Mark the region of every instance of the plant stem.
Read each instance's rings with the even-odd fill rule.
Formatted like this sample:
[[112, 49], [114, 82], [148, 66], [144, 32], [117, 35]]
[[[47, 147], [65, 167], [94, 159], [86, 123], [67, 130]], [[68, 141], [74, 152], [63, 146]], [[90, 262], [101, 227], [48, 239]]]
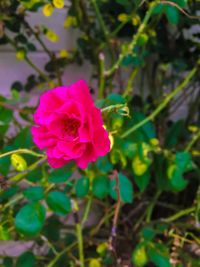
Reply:
[[112, 111], [113, 112], [118, 110], [124, 107], [126, 107], [126, 104], [118, 104], [114, 105], [111, 105], [101, 109], [102, 114], [103, 113], [110, 112]]
[[92, 199], [93, 199], [92, 195], [90, 195], [85, 209], [82, 221], [81, 225], [82, 224], [83, 225], [88, 219], [89, 214], [91, 207], [92, 203]]
[[191, 207], [184, 210], [181, 210], [181, 211], [167, 218], [163, 218], [162, 221], [168, 223], [172, 222], [180, 218], [181, 217], [182, 217], [191, 213], [196, 210], [196, 207]]
[[82, 227], [79, 219], [78, 212], [78, 208], [79, 210], [78, 206], [77, 202], [76, 202], [72, 200], [71, 202], [72, 204], [72, 208], [74, 219], [76, 231], [77, 238], [78, 244], [79, 255], [80, 267], [85, 267], [84, 260], [84, 255], [83, 242]]
[[155, 7], [160, 1], [157, 1], [152, 3], [150, 9], [147, 11], [143, 21], [140, 25], [138, 30], [136, 34], [134, 36], [132, 41], [128, 47], [128, 49], [124, 51], [120, 54], [118, 59], [114, 65], [108, 70], [105, 73], [106, 76], [111, 76], [119, 67], [123, 60], [127, 55], [131, 53], [132, 54], [135, 47], [137, 43], [139, 37], [142, 32], [143, 34], [144, 29], [145, 29], [150, 18]]
[[103, 98], [104, 89], [105, 85], [105, 79], [104, 75], [105, 63], [105, 58], [103, 53], [100, 53], [99, 56], [99, 68], [100, 74], [99, 72], [100, 76], [99, 81], [99, 86], [98, 97], [99, 99]]
[[25, 60], [36, 72], [39, 72], [37, 73], [47, 81], [49, 81], [49, 78], [35, 65], [26, 55]]
[[[49, 80], [48, 76], [34, 64], [26, 55], [24, 59], [37, 73], [47, 81]], [[12, 46], [16, 49], [17, 49], [17, 45], [13, 41], [11, 38], [6, 35], [5, 36], [6, 38]]]
[[155, 208], [156, 203], [162, 192], [163, 191], [158, 190], [151, 202], [148, 208], [147, 209], [146, 217], [146, 221], [148, 224], [151, 220], [151, 217], [153, 212], [154, 206]]
[[137, 69], [134, 69], [128, 81], [128, 83], [126, 89], [123, 94], [123, 97], [127, 97], [132, 91], [132, 85], [134, 80], [138, 73], [139, 69], [140, 68], [135, 68]]
[[109, 51], [111, 55], [112, 59], [114, 59], [114, 55], [113, 50], [110, 44], [109, 36], [109, 32], [105, 24], [100, 11], [97, 3], [96, 0], [91, 0], [91, 2], [94, 8], [97, 18], [98, 21], [104, 35], [106, 42], [108, 46]]
[[10, 181], [18, 183], [16, 182], [18, 182], [24, 178], [29, 172], [37, 168], [46, 160], [46, 159], [45, 155], [44, 157], [31, 165], [23, 172], [18, 174], [14, 176], [9, 178]]
[[61, 257], [63, 257], [61, 256], [68, 252], [77, 245], [77, 242], [75, 242], [73, 243], [69, 246], [67, 247], [55, 256], [55, 258], [46, 266], [49, 267], [53, 267], [60, 258]]
[[164, 98], [163, 102], [148, 116], [146, 118], [135, 125], [121, 135], [121, 138], [125, 138], [126, 137], [151, 120], [153, 120], [168, 104], [171, 100], [175, 96], [187, 85], [196, 73], [197, 71], [197, 67], [194, 67], [188, 74], [181, 84], [173, 91], [168, 95]]
[[114, 215], [112, 228], [109, 240], [109, 249], [114, 252], [115, 252], [115, 245], [114, 243], [116, 238], [117, 232], [117, 227], [118, 221], [121, 205], [121, 198], [119, 184], [119, 176], [117, 171], [114, 171], [113, 174], [114, 177], [112, 177], [116, 180], [116, 184], [115, 188], [117, 195], [117, 201]]
[[83, 241], [82, 230], [81, 225], [80, 223], [76, 223], [76, 231], [78, 242], [79, 254], [80, 266], [82, 267], [86, 266], [84, 264], [84, 260], [83, 245]]
[[188, 144], [185, 149], [185, 151], [189, 151], [196, 142], [200, 137], [200, 129], [192, 138]]
[[40, 154], [28, 149], [18, 149], [16, 150], [11, 151], [1, 154], [0, 153], [0, 158], [1, 158], [14, 154], [28, 154], [38, 157], [42, 157], [43, 159], [44, 155], [42, 154]]

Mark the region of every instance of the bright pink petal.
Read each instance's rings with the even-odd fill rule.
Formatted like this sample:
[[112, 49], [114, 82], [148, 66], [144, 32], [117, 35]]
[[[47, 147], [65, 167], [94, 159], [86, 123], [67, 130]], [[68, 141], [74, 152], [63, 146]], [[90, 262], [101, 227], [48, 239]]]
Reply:
[[95, 148], [96, 154], [99, 156], [103, 156], [107, 154], [110, 150], [110, 142], [109, 138], [108, 133], [102, 126], [101, 128], [96, 131], [95, 131], [94, 135], [93, 144]]
[[82, 169], [88, 168], [87, 167], [90, 162], [94, 162], [97, 158], [97, 156], [94, 149], [93, 145], [91, 143], [87, 143], [89, 144], [86, 144], [86, 148], [84, 152], [80, 158], [76, 159], [76, 162], [78, 166]]
[[49, 164], [52, 168], [59, 168], [63, 166], [67, 163], [69, 162], [63, 159], [49, 158], [47, 158], [47, 160]]
[[53, 137], [51, 133], [49, 133], [45, 127], [41, 126], [37, 127], [38, 126], [33, 126], [31, 129], [31, 131], [33, 138], [34, 143], [41, 149], [48, 148], [46, 147], [51, 146], [55, 144], [56, 142], [55, 138]]
[[89, 91], [89, 88], [87, 84], [84, 80], [79, 80], [79, 81], [71, 85], [68, 89], [68, 93], [71, 98], [79, 102], [80, 103], [82, 103], [87, 111], [90, 112], [92, 107], [94, 106], [94, 103]]
[[76, 142], [73, 142], [61, 141], [58, 143], [58, 147], [60, 151], [64, 154], [64, 158], [67, 159], [74, 159], [78, 158], [82, 155], [85, 150], [85, 144], [74, 141]]

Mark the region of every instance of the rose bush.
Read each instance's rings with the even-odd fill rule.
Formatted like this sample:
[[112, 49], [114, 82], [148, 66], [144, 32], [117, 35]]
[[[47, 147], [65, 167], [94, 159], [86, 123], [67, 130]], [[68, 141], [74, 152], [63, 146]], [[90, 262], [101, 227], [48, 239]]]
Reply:
[[32, 133], [35, 144], [41, 149], [46, 149], [49, 164], [54, 168], [59, 168], [71, 160], [75, 160], [77, 164], [80, 168], [85, 169], [89, 163], [95, 161], [100, 156], [106, 155], [110, 149], [110, 143], [108, 134], [104, 127], [100, 109], [96, 108], [89, 92], [89, 89], [85, 81], [81, 80], [68, 87], [59, 87], [48, 91], [41, 96], [40, 103], [34, 115], [34, 120], [37, 125], [32, 127]]

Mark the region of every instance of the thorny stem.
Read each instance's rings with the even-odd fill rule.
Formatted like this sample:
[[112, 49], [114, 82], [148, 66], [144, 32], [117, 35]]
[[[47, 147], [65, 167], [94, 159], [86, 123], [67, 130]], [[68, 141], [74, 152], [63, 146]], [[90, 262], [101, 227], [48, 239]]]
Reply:
[[123, 97], [127, 97], [132, 91], [132, 88], [133, 82], [138, 73], [139, 69], [140, 68], [135, 68], [137, 69], [134, 69], [128, 81], [128, 83], [126, 89], [123, 94]]
[[185, 149], [185, 151], [189, 151], [196, 142], [200, 137], [200, 130], [195, 134], [194, 134], [193, 138], [191, 140], [187, 145]]
[[31, 165], [24, 171], [23, 172], [16, 175], [8, 179], [13, 182], [15, 182], [17, 183], [18, 182], [24, 178], [29, 172], [37, 168], [39, 168], [37, 167], [44, 163], [45, 160], [46, 162], [46, 158], [44, 155], [44, 157]]
[[91, 2], [93, 6], [100, 26], [104, 35], [106, 42], [108, 46], [108, 48], [112, 58], [114, 58], [114, 55], [113, 50], [110, 44], [109, 33], [109, 32], [105, 24], [100, 11], [97, 3], [96, 0], [91, 0]]
[[82, 221], [81, 224], [83, 225], [86, 221], [87, 223], [88, 218], [92, 203], [92, 199], [93, 199], [92, 195], [90, 195], [85, 209]]
[[28, 154], [32, 155], [36, 157], [42, 157], [43, 159], [44, 155], [42, 154], [40, 154], [28, 149], [19, 149], [11, 151], [1, 154], [0, 153], [0, 158], [1, 158], [14, 154]]
[[194, 211], [195, 211], [196, 207], [191, 207], [184, 210], [181, 210], [181, 211], [167, 218], [163, 218], [162, 221], [163, 222], [169, 223], [174, 221], [180, 218], [181, 217], [182, 217], [191, 213]]
[[149, 20], [155, 7], [159, 2], [155, 2], [154, 4], [153, 2], [150, 8], [147, 12], [142, 23], [141, 23], [139, 28], [137, 32], [134, 36], [132, 41], [129, 46], [127, 50], [126, 50], [120, 54], [118, 60], [116, 62], [109, 70], [105, 71], [105, 75], [109, 77], [110, 76], [118, 69], [123, 60], [129, 53], [133, 53], [133, 49], [134, 49], [137, 43], [138, 39], [143, 31], [144, 31], [145, 27], [146, 27]]
[[112, 175], [111, 179], [115, 179], [116, 180], [116, 184], [115, 188], [117, 195], [117, 201], [114, 215], [112, 228], [109, 240], [109, 249], [114, 252], [115, 250], [115, 244], [114, 244], [116, 237], [117, 233], [117, 227], [119, 215], [121, 204], [121, 200], [119, 184], [119, 175], [117, 171], [115, 170]]
[[77, 242], [75, 242], [73, 243], [64, 249], [59, 253], [58, 253], [54, 259], [46, 266], [48, 267], [53, 267], [62, 256], [63, 255], [68, 252], [77, 245]]
[[[44, 78], [44, 80], [48, 81], [49, 79], [47, 75], [45, 75], [45, 73], [36, 66], [26, 55], [24, 59], [40, 76]], [[15, 43], [16, 42], [11, 41], [13, 40], [11, 39], [6, 35], [5, 36], [11, 45], [16, 49], [17, 49], [17, 47]]]
[[174, 97], [175, 96], [187, 85], [196, 73], [197, 71], [197, 67], [194, 67], [189, 73], [180, 85], [173, 91], [167, 96], [164, 99], [158, 107], [148, 116], [137, 124], [132, 127], [121, 135], [121, 138], [125, 138], [126, 137], [148, 122], [154, 119], [168, 104]]
[[98, 97], [99, 99], [103, 98], [104, 89], [105, 85], [105, 79], [104, 75], [105, 63], [105, 58], [103, 53], [100, 53], [99, 56], [99, 64], [100, 72], [99, 87]]
[[118, 110], [123, 108], [126, 107], [126, 104], [118, 104], [114, 105], [111, 105], [101, 109], [102, 114], [103, 113], [109, 112], [113, 111], [111, 112], [115, 111], [119, 111]]
[[162, 192], [163, 191], [158, 190], [150, 204], [147, 210], [146, 218], [146, 222], [149, 223], [151, 221], [151, 217], [153, 212], [154, 206], [155, 208], [156, 203]]
[[[29, 24], [24, 20], [23, 22], [24, 24], [30, 31], [35, 37], [36, 39], [47, 54], [49, 55], [50, 59], [55, 61], [56, 57], [55, 59], [55, 54], [49, 50], [41, 39], [39, 33], [35, 32]], [[58, 82], [58, 85], [62, 85], [62, 82], [61, 73], [60, 73], [58, 64], [56, 64], [56, 70]]]
[[78, 204], [74, 201], [72, 201], [72, 209], [75, 223], [76, 231], [76, 232], [78, 243], [79, 257], [80, 267], [85, 267], [84, 260], [84, 256], [83, 241], [82, 228], [81, 224], [79, 220], [78, 211], [77, 213], [78, 209]]

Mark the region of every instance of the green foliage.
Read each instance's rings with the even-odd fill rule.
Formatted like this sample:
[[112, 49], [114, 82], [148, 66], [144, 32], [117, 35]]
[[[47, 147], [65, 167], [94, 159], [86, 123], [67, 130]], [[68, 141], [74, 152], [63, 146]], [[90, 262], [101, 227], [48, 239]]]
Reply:
[[109, 178], [106, 176], [98, 176], [94, 178], [93, 182], [92, 191], [94, 196], [100, 199], [102, 199], [106, 197], [109, 193]]
[[16, 228], [18, 231], [26, 236], [34, 236], [38, 234], [41, 230], [44, 224], [45, 220], [45, 209], [41, 204], [37, 203], [29, 203], [31, 204], [27, 204], [20, 209], [16, 216], [15, 220], [15, 224]]
[[116, 185], [119, 183], [119, 192], [121, 201], [125, 203], [132, 203], [133, 199], [133, 186], [131, 182], [126, 176], [121, 173], [120, 172], [117, 182], [116, 179], [111, 179], [110, 182], [110, 194], [113, 199], [117, 200], [118, 198], [118, 194], [117, 190], [118, 190]]
[[42, 187], [36, 186], [38, 187], [31, 187], [23, 191], [23, 195], [29, 200], [33, 201], [37, 201], [43, 199], [44, 197], [44, 191], [43, 187]]
[[63, 216], [67, 215], [71, 210], [71, 205], [69, 197], [65, 194], [61, 192], [57, 191], [50, 191], [52, 192], [48, 193], [46, 201], [50, 209], [57, 214]]
[[53, 170], [51, 171], [48, 177], [50, 183], [63, 183], [67, 181], [70, 177], [72, 173], [72, 171], [68, 168], [64, 167], [59, 169]]
[[83, 178], [78, 179], [75, 187], [76, 195], [78, 197], [85, 197], [87, 194], [89, 190], [90, 183], [89, 178], [85, 177], [81, 177]]
[[19, 256], [18, 260], [17, 258], [16, 267], [31, 267], [35, 266], [36, 259], [35, 258], [34, 254], [31, 252], [26, 252]]

